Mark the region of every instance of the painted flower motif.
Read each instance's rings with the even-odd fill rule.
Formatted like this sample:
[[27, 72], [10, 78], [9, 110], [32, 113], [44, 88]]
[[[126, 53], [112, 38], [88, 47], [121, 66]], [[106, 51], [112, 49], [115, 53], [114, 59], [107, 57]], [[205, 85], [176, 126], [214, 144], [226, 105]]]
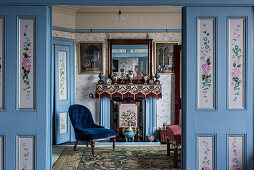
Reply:
[[22, 89], [27, 92], [27, 96], [29, 97], [30, 93], [30, 87], [31, 89], [30, 82], [30, 72], [32, 68], [31, 55], [31, 43], [30, 38], [27, 37], [28, 25], [25, 25], [25, 30], [23, 36], [24, 34], [25, 42], [23, 44], [23, 56], [21, 60], [22, 71], [21, 76], [22, 74], [23, 83], [25, 84], [25, 88]]
[[208, 49], [209, 47], [209, 45], [206, 45], [205, 48]]
[[233, 40], [231, 44], [232, 52], [232, 57], [231, 55], [232, 63], [232, 68], [233, 68], [231, 72], [232, 77], [231, 82], [231, 87], [232, 87], [234, 91], [233, 95], [233, 101], [235, 101], [235, 103], [238, 99], [239, 94], [240, 95], [241, 86], [242, 82], [242, 63], [241, 65], [242, 57], [242, 50], [239, 45], [239, 39], [241, 34], [239, 33], [237, 33], [241, 30], [239, 29], [240, 25], [238, 24], [233, 33]]
[[207, 41], [207, 37], [204, 37], [204, 41]]

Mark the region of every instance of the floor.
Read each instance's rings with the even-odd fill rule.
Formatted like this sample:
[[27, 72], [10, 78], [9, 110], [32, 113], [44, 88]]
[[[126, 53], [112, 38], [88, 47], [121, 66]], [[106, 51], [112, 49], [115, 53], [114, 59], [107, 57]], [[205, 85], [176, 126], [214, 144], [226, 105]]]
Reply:
[[[58, 145], [53, 145], [52, 148], [52, 166], [55, 163], [61, 154], [65, 147], [70, 146], [72, 146], [76, 143], [74, 142], [69, 142], [64, 144]], [[160, 142], [116, 142], [116, 146], [127, 146], [131, 145], [140, 146], [157, 146], [166, 145], [164, 144], [160, 144]], [[112, 142], [97, 142], [95, 143], [96, 147], [112, 147]], [[77, 147], [86, 147], [85, 143], [81, 141]], [[178, 170], [180, 169], [176, 169], [174, 170]]]

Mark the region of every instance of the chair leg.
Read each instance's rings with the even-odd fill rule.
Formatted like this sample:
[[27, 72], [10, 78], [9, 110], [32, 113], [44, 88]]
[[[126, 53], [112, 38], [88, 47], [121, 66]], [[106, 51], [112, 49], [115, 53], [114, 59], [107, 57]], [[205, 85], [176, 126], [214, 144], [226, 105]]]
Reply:
[[114, 136], [113, 141], [113, 152], [115, 150], [115, 146], [116, 138]]
[[86, 142], [86, 147], [88, 147], [88, 142]]
[[94, 158], [94, 151], [95, 143], [93, 140], [91, 142], [92, 154]]
[[167, 138], [167, 156], [170, 156], [170, 145], [169, 138]]
[[178, 168], [178, 147], [176, 146], [174, 146], [174, 168]]
[[73, 149], [75, 150], [73, 151], [78, 151], [76, 149], [77, 143], [78, 145], [78, 140], [76, 138], [76, 142]]

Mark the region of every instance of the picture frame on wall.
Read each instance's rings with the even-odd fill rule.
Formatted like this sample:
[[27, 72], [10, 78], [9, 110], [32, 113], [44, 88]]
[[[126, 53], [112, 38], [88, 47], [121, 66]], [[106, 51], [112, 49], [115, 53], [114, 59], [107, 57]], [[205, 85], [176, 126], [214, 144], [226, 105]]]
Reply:
[[174, 57], [174, 45], [179, 45], [179, 42], [155, 42], [154, 45], [154, 62], [155, 66], [154, 68], [155, 73], [166, 74], [174, 74], [175, 70], [174, 65], [175, 60]]
[[93, 74], [104, 73], [103, 63], [104, 47], [104, 43], [102, 42], [80, 42], [79, 45], [79, 74]]

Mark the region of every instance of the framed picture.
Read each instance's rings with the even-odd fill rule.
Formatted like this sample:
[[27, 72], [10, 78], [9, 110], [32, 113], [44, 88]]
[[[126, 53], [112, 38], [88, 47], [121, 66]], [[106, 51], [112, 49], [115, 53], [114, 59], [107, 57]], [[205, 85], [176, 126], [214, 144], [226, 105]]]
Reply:
[[176, 42], [155, 42], [154, 48], [154, 52], [155, 72], [167, 74], [174, 74], [174, 61], [175, 63], [174, 54], [174, 45], [178, 45], [180, 43]]
[[135, 104], [120, 104], [119, 107], [119, 128], [132, 126], [133, 127], [137, 127], [138, 113], [137, 114], [138, 110], [138, 106]]
[[94, 74], [103, 73], [103, 55], [104, 43], [102, 42], [80, 42], [79, 45], [79, 74]]

